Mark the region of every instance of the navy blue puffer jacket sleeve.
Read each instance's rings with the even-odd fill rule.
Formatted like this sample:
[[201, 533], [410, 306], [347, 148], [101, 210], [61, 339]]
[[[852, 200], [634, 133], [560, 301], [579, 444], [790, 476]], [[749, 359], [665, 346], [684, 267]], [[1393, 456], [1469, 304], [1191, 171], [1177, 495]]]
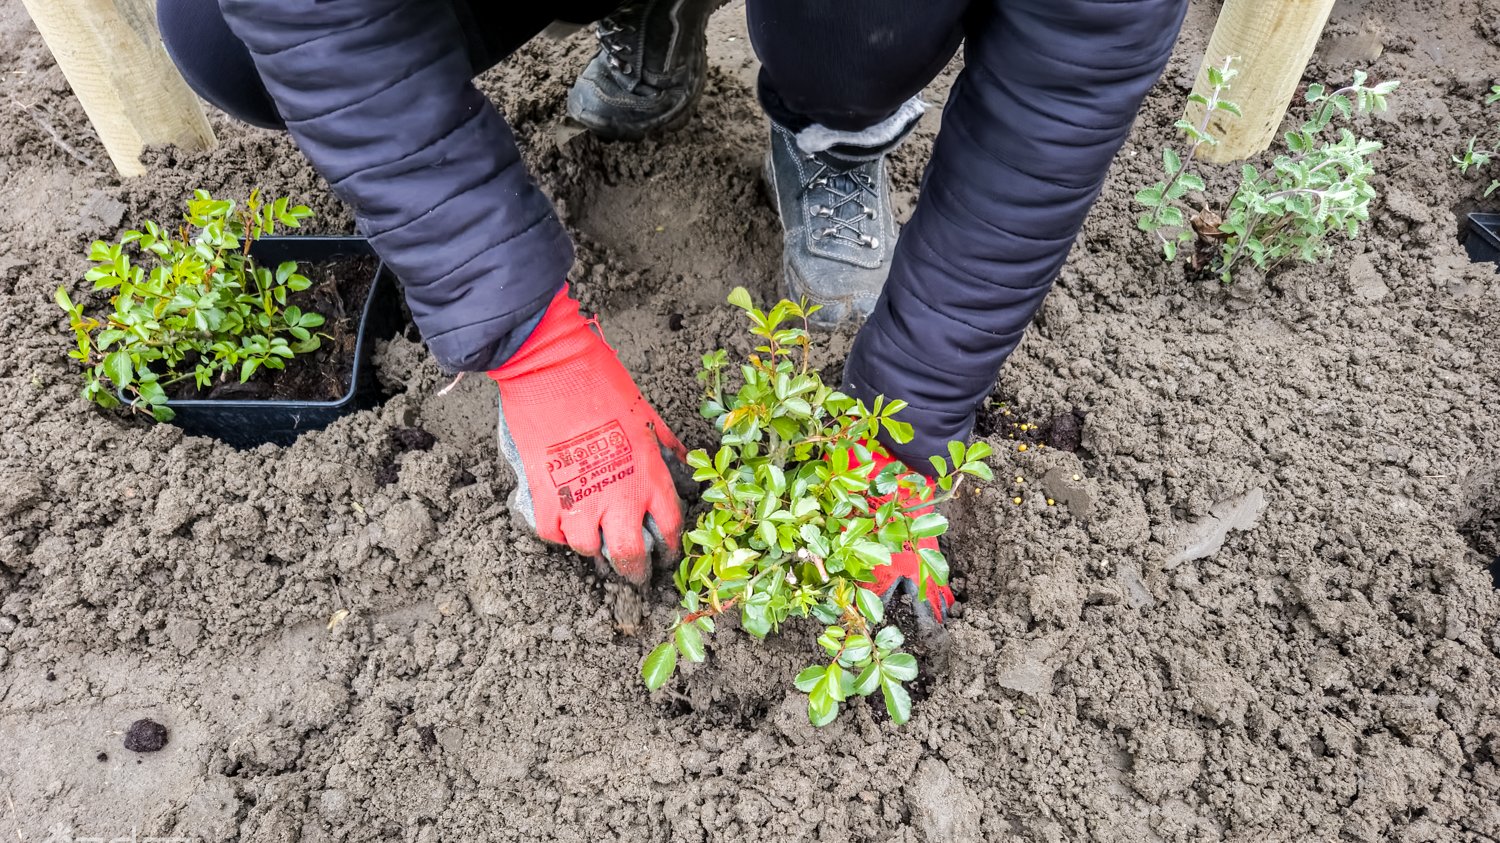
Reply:
[[506, 340], [543, 308], [565, 279], [574, 259], [571, 243], [551, 204], [530, 179], [509, 126], [490, 102], [474, 87], [458, 21], [446, 0], [219, 0], [228, 24], [248, 48], [296, 143], [337, 194], [353, 208], [359, 228], [402, 280], [413, 315], [438, 362], [452, 372], [495, 369], [509, 353]]
[[1057, 275], [1146, 94], [1165, 67], [1186, 9], [1187, 0], [977, 0], [974, 21], [966, 32], [965, 67], [951, 93], [913, 218], [903, 230], [883, 297], [858, 338], [845, 369], [845, 387], [862, 398], [884, 393], [911, 403], [903, 418], [915, 426], [917, 439], [892, 449], [909, 465], [922, 469], [930, 455], [945, 453], [945, 442], [969, 436], [977, 408], [993, 387], [1002, 362], [1014, 350]]

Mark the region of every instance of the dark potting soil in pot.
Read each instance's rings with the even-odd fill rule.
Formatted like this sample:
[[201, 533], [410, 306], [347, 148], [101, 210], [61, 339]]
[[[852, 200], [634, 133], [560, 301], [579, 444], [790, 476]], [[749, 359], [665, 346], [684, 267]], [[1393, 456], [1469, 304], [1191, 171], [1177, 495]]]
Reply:
[[[171, 392], [171, 399], [332, 401], [341, 398], [348, 392], [354, 367], [360, 317], [378, 266], [378, 260], [370, 256], [359, 256], [301, 265], [298, 269], [313, 283], [308, 289], [289, 295], [288, 304], [325, 316], [325, 324], [317, 330], [323, 340], [318, 350], [287, 360], [285, 369], [261, 369], [246, 382], [240, 383], [237, 374], [226, 374], [207, 390], [199, 390], [191, 380], [182, 381]], [[186, 361], [181, 369], [189, 372], [192, 365]]]

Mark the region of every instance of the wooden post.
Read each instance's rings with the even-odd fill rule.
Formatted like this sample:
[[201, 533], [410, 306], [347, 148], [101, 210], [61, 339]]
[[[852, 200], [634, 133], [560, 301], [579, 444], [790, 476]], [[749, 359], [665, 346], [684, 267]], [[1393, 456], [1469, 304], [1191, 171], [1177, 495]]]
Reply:
[[26, 8], [93, 125], [118, 171], [126, 177], [145, 174], [139, 156], [147, 145], [172, 144], [194, 151], [213, 147], [217, 141], [200, 104], [165, 52], [155, 22], [154, 0], [22, 0]]
[[[1206, 96], [1212, 91], [1207, 82], [1206, 67], [1223, 65], [1226, 58], [1234, 57], [1237, 74], [1224, 98], [1239, 105], [1243, 118], [1222, 111], [1210, 118], [1209, 133], [1220, 140], [1217, 146], [1203, 146], [1198, 155], [1209, 162], [1224, 163], [1249, 157], [1268, 149], [1276, 135], [1336, 0], [1225, 0], [1196, 81], [1195, 91]], [[1196, 125], [1202, 119], [1202, 105], [1190, 104], [1185, 117]]]

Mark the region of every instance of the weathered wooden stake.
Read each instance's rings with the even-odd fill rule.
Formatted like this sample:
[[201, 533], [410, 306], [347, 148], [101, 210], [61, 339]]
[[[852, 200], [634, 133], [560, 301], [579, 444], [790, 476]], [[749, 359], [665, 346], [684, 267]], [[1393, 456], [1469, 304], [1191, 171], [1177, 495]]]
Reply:
[[[1234, 67], [1238, 71], [1225, 98], [1239, 105], [1243, 118], [1222, 111], [1210, 118], [1209, 132], [1220, 140], [1217, 146], [1203, 146], [1198, 155], [1209, 162], [1222, 163], [1242, 159], [1262, 152], [1271, 146], [1336, 0], [1225, 0], [1196, 81], [1195, 91], [1206, 96], [1211, 92], [1204, 67], [1221, 66], [1227, 57], [1235, 57]], [[1196, 124], [1203, 118], [1201, 105], [1190, 104], [1185, 117]]]
[[156, 144], [173, 144], [189, 150], [210, 149], [217, 141], [198, 100], [177, 71], [161, 43], [155, 21], [154, 0], [22, 0], [26, 8], [83, 107], [119, 172], [126, 177], [145, 174], [139, 156], [146, 146]]

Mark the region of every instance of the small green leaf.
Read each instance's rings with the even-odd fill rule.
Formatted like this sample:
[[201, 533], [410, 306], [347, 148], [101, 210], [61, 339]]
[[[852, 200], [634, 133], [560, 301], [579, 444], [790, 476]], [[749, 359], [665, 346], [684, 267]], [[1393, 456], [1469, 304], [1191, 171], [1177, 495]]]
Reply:
[[704, 644], [701, 633], [694, 625], [680, 625], [675, 632], [676, 647], [687, 661], [695, 663], [703, 661], [705, 654]]
[[646, 658], [642, 666], [642, 676], [648, 688], [653, 691], [658, 690], [671, 678], [676, 668], [677, 652], [676, 648], [672, 642], [663, 642], [654, 648]]
[[1163, 149], [1163, 165], [1168, 175], [1174, 175], [1182, 169], [1182, 161], [1176, 151], [1169, 147]]
[[920, 560], [927, 568], [932, 579], [939, 585], [946, 585], [950, 575], [950, 570], [946, 558], [939, 550], [931, 548], [919, 548], [918, 552]]
[[880, 684], [888, 713], [895, 724], [901, 725], [909, 721], [911, 710], [911, 701], [907, 692], [899, 683], [882, 674]]
[[836, 662], [827, 666], [822, 682], [822, 686], [830, 697], [838, 702], [843, 702], [847, 696], [845, 670]]
[[798, 674], [794, 680], [794, 684], [797, 689], [805, 693], [811, 693], [821, 682], [826, 671], [826, 667], [821, 665], [815, 665], [806, 668]]
[[874, 541], [859, 541], [850, 547], [850, 551], [873, 568], [891, 564], [891, 550], [884, 545]]
[[915, 657], [908, 653], [892, 653], [881, 662], [883, 674], [901, 681], [909, 681], [916, 678], [918, 671]]
[[838, 715], [839, 703], [825, 692], [824, 688], [820, 686], [809, 695], [808, 712], [809, 720], [813, 726], [820, 727], [832, 722]]
[[883, 628], [876, 634], [875, 641], [876, 647], [881, 650], [891, 650], [901, 646], [905, 640], [903, 634], [897, 626], [891, 625]]
[[128, 353], [124, 350], [119, 350], [106, 355], [104, 362], [104, 372], [117, 389], [124, 389], [130, 386], [133, 381], [134, 367]]
[[914, 429], [912, 425], [907, 423], [890, 419], [886, 419], [883, 423], [886, 431], [892, 440], [899, 444], [905, 444], [911, 442], [914, 436]]
[[884, 619], [884, 605], [880, 597], [870, 590], [865, 588], [860, 588], [855, 591], [855, 602], [862, 615], [872, 624], [879, 624]]
[[946, 532], [948, 528], [948, 522], [945, 517], [935, 512], [919, 515], [913, 519], [910, 525], [910, 532], [913, 539], [936, 537]]
[[865, 635], [852, 635], [844, 642], [844, 649], [840, 656], [839, 660], [842, 665], [853, 668], [858, 666], [869, 657], [873, 646], [871, 640]]
[[744, 310], [748, 311], [753, 309], [753, 302], [747, 289], [741, 286], [736, 286], [729, 295], [727, 300], [729, 304]]
[[1165, 191], [1164, 186], [1158, 185], [1143, 189], [1135, 194], [1134, 198], [1137, 203], [1148, 208], [1154, 208], [1158, 206], [1162, 203]]

